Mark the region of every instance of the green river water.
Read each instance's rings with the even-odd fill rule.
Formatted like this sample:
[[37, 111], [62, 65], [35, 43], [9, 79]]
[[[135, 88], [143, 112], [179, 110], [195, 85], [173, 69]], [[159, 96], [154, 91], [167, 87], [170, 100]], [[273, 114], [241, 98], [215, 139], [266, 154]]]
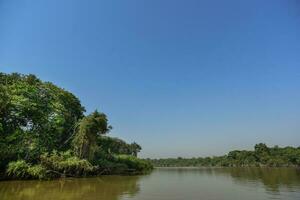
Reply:
[[107, 176], [91, 178], [81, 178], [63, 179], [48, 181], [4, 181], [0, 182], [0, 200], [123, 200], [127, 199], [134, 200], [233, 200], [250, 200], [271, 199], [300, 200], [300, 170], [292, 168], [204, 168], [197, 169], [195, 168], [161, 168], [154, 170], [151, 174], [140, 176]]

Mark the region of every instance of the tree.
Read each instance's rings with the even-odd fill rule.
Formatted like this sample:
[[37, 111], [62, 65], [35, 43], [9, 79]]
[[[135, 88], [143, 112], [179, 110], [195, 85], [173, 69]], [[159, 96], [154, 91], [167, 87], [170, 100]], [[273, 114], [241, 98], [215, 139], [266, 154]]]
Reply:
[[62, 148], [69, 148], [70, 143], [61, 146], [62, 142], [73, 133], [74, 124], [83, 117], [83, 113], [84, 109], [81, 105], [79, 100], [71, 93], [48, 82], [43, 82], [34, 75], [21, 75], [16, 73], [10, 74], [0, 73], [0, 131], [1, 159], [4, 164], [9, 160], [20, 158], [27, 160], [35, 160], [43, 152], [49, 152], [55, 149], [59, 150]]
[[87, 159], [91, 161], [94, 157], [94, 155], [98, 148], [97, 141], [97, 137], [101, 135], [103, 135], [109, 132], [112, 128], [108, 123], [108, 120], [105, 114], [97, 111], [96, 111], [91, 114], [83, 118], [79, 123], [78, 131], [77, 132], [73, 140], [73, 147], [74, 151], [79, 158]]
[[266, 144], [262, 143], [258, 143], [260, 144], [256, 144], [254, 148], [256, 153], [259, 154], [265, 153], [269, 153], [269, 149]]
[[134, 142], [131, 144], [130, 145], [131, 154], [136, 157], [137, 157], [137, 155], [141, 150], [142, 149], [140, 145], [135, 142]]

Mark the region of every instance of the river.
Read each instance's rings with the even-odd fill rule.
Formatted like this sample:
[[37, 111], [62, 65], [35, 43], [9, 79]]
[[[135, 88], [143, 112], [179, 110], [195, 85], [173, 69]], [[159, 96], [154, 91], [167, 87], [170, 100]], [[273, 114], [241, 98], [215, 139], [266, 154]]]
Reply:
[[300, 170], [292, 168], [202, 168], [198, 169], [194, 168], [162, 168], [154, 170], [151, 174], [140, 176], [107, 176], [91, 178], [79, 178], [63, 179], [48, 181], [0, 181], [0, 199], [3, 200], [129, 200], [211, 200], [258, 200], [273, 199], [296, 200], [300, 200]]

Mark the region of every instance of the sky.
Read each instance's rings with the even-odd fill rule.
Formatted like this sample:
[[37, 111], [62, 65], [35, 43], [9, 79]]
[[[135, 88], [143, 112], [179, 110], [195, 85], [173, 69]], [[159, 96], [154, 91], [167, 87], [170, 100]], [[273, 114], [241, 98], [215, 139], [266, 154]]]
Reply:
[[235, 149], [252, 149], [255, 143], [263, 142], [271, 146], [275, 145], [284, 146], [289, 145], [300, 146], [300, 2], [296, 0], [253, 0], [249, 1], [231, 0], [224, 1], [210, 0], [144, 0], [100, 0], [56, 0], [34, 1], [0, 0], [0, 72], [10, 73], [15, 72], [26, 74], [31, 73], [46, 81], [50, 81], [70, 91], [76, 95], [89, 113], [97, 109], [107, 114], [113, 129], [110, 135], [131, 142], [135, 141], [143, 147], [140, 156], [145, 158], [190, 157], [221, 155]]

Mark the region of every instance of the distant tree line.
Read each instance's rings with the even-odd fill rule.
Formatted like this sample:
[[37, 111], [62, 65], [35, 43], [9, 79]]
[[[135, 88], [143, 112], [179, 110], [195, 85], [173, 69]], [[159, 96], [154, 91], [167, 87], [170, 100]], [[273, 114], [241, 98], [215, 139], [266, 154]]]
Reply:
[[188, 158], [183, 158], [179, 157], [177, 158], [155, 159], [146, 159], [149, 161], [156, 167], [219, 167], [260, 167], [264, 166], [271, 167], [279, 167], [300, 166], [300, 147], [297, 148], [288, 146], [289, 147], [278, 147], [280, 146], [269, 147], [263, 143], [255, 144], [254, 151], [240, 150], [231, 151], [227, 155], [221, 156], [208, 157]]
[[88, 115], [84, 114], [85, 110], [78, 98], [71, 93], [49, 82], [43, 82], [34, 75], [23, 75], [16, 73], [8, 74], [0, 73], [0, 176], [7, 178], [48, 178], [66, 176], [81, 176], [105, 174], [126, 173], [141, 173], [152, 168], [149, 162], [136, 158], [142, 147], [136, 143], [128, 144], [122, 140], [106, 136], [112, 128], [108, 122], [107, 116], [103, 113], [96, 111]]

